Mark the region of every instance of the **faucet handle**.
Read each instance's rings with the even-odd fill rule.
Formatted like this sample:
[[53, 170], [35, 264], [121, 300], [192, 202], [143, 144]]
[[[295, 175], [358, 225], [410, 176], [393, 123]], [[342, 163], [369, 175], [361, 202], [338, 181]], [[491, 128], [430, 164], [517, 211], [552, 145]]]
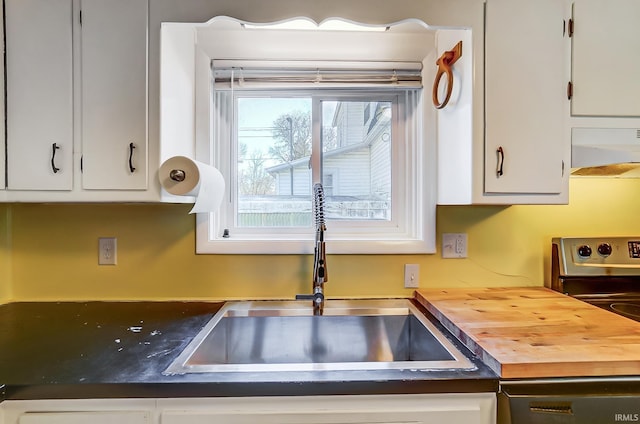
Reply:
[[314, 304], [321, 304], [324, 300], [324, 295], [322, 291], [320, 290], [315, 290], [317, 291], [313, 294], [296, 294], [295, 299], [298, 300], [312, 300]]

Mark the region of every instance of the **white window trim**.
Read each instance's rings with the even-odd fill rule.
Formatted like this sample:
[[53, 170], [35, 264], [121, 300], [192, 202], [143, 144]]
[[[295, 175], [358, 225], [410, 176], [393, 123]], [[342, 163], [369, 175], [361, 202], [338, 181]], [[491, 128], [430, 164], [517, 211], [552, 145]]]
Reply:
[[[328, 254], [414, 254], [435, 253], [436, 156], [435, 141], [435, 111], [430, 106], [429, 90], [423, 89], [414, 112], [418, 115], [418, 122], [422, 122], [422, 127], [407, 129], [419, 141], [406, 150], [404, 174], [405, 178], [413, 183], [408, 196], [415, 199], [415, 204], [407, 208], [405, 218], [410, 230], [401, 234], [355, 239], [353, 238], [368, 234], [359, 232], [356, 225], [352, 225], [353, 232], [339, 236], [332, 234], [330, 224], [326, 234]], [[222, 238], [222, 217], [220, 213], [196, 214], [196, 254], [313, 254], [313, 244], [314, 232], [310, 230], [301, 231], [296, 239], [274, 239], [272, 235], [256, 236], [250, 239], [230, 238]], [[223, 174], [229, 172], [228, 155], [226, 162], [221, 159], [220, 148], [212, 143], [215, 130], [211, 124], [212, 102], [213, 89], [212, 89], [210, 68], [213, 58], [195, 42], [194, 86], [195, 110], [195, 155], [197, 160], [217, 166]], [[224, 197], [229, 200], [229, 192]]]

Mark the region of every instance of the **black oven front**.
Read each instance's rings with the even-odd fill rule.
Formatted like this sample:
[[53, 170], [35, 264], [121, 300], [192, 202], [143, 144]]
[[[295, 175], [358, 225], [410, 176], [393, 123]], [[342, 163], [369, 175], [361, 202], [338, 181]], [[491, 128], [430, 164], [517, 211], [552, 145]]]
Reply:
[[498, 400], [498, 424], [607, 424], [640, 423], [640, 377], [612, 378], [546, 379], [528, 381], [502, 382]]

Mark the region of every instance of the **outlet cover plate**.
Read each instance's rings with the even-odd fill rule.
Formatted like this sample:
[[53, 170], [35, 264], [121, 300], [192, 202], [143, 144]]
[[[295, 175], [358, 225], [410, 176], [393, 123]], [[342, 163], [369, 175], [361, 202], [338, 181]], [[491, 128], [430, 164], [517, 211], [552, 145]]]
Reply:
[[117, 239], [114, 237], [99, 237], [99, 252], [98, 265], [117, 265]]
[[442, 258], [467, 258], [467, 233], [444, 233], [442, 236]]

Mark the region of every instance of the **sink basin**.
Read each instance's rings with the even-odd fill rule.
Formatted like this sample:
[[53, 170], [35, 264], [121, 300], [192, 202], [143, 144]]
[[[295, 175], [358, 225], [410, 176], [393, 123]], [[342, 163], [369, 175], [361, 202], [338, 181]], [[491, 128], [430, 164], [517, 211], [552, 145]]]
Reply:
[[226, 303], [167, 369], [164, 374], [221, 372], [298, 371], [400, 369], [469, 369], [475, 367], [408, 299], [378, 300], [330, 300], [326, 302], [323, 316], [314, 316], [309, 301], [251, 301]]

